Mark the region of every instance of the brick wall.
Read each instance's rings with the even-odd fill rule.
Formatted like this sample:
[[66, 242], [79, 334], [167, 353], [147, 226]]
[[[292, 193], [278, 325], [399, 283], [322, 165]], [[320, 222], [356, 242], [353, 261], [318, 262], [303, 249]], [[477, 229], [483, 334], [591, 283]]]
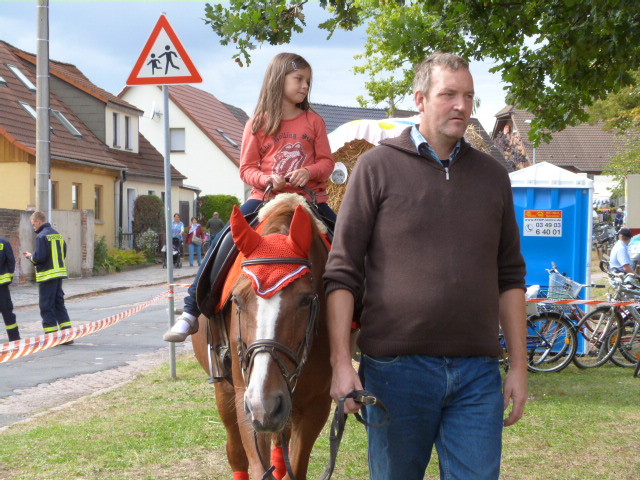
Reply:
[[21, 275], [20, 272], [22, 271], [21, 266], [23, 262], [29, 262], [21, 255], [20, 230], [20, 222], [23, 211], [22, 210], [0, 209], [0, 236], [8, 240], [11, 244], [16, 261], [16, 271], [14, 277], [14, 284], [25, 283], [29, 280], [28, 275]]
[[[67, 266], [71, 277], [86, 277], [92, 275], [94, 256], [94, 216], [92, 211], [66, 211], [54, 210], [52, 214], [54, 227], [67, 238]], [[16, 260], [16, 269], [14, 277], [14, 284], [24, 284], [35, 279], [33, 264], [21, 254], [26, 251], [34, 252], [35, 246], [35, 236], [30, 221], [31, 211], [0, 209], [0, 236], [6, 238], [10, 241]]]

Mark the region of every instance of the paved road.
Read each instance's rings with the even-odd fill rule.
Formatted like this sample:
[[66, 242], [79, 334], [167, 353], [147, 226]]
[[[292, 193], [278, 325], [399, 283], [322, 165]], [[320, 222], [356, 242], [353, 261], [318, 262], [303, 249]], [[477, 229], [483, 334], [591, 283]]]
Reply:
[[[148, 360], [153, 358], [156, 364], [169, 359], [169, 349], [161, 337], [168, 325], [167, 300], [162, 300], [157, 303], [111, 327], [75, 341], [74, 345], [57, 347], [5, 363], [0, 364], [0, 427], [25, 419], [38, 411], [63, 404], [130, 378], [139, 366], [148, 364]], [[152, 299], [164, 290], [163, 284], [152, 287], [143, 287], [89, 297], [72, 299], [67, 302], [67, 308], [74, 325], [86, 323], [110, 316]], [[16, 310], [22, 337], [38, 335], [43, 332], [37, 307], [23, 307]], [[184, 291], [176, 295], [176, 306], [182, 306]], [[191, 342], [187, 342], [179, 351], [188, 351]]]

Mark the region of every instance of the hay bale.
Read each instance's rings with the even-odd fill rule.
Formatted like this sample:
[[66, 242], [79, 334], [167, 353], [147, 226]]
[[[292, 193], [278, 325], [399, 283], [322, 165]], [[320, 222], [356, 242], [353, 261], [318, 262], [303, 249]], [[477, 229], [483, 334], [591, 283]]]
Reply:
[[[333, 153], [335, 162], [342, 162], [346, 167], [350, 176], [358, 160], [359, 156], [374, 147], [375, 145], [363, 139], [357, 139], [344, 144], [345, 145]], [[347, 183], [340, 185], [334, 184], [330, 179], [327, 183], [327, 191], [329, 195], [329, 199], [328, 204], [335, 212], [339, 211], [346, 189]], [[465, 137], [468, 142], [477, 149], [490, 154], [492, 149], [486, 142], [474, 125], [469, 124], [465, 133]]]
[[[336, 162], [341, 162], [345, 165], [350, 176], [355, 166], [360, 155], [361, 155], [375, 146], [373, 144], [363, 139], [357, 139], [347, 143], [342, 147], [332, 154]], [[345, 193], [347, 184], [337, 185], [330, 180], [327, 183], [327, 191], [329, 195], [328, 205], [336, 212], [338, 212]]]

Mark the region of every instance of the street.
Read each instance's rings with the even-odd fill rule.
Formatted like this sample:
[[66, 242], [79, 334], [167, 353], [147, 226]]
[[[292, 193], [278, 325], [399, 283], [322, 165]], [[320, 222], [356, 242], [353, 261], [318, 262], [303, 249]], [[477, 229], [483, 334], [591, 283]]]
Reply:
[[[168, 327], [167, 300], [163, 299], [132, 316], [124, 319], [115, 325], [76, 340], [73, 345], [59, 346], [21, 358], [0, 364], [0, 428], [28, 417], [40, 411], [55, 407], [129, 380], [142, 368], [148, 368], [169, 360], [169, 345], [162, 340], [162, 335]], [[94, 321], [125, 311], [162, 293], [164, 285], [150, 287], [134, 288], [102, 295], [71, 299], [66, 304], [74, 326]], [[16, 308], [20, 331], [23, 338], [43, 334], [38, 306]], [[177, 289], [175, 305], [181, 308], [186, 289]], [[188, 341], [178, 347], [178, 352], [189, 352], [192, 344]]]

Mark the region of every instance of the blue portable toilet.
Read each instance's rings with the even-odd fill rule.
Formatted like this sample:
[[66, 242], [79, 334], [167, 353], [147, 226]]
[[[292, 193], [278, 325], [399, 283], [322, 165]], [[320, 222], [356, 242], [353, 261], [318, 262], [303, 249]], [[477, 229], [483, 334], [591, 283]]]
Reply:
[[[547, 162], [542, 162], [532, 166], [510, 173], [516, 217], [520, 230], [522, 250], [527, 266], [526, 285], [549, 285], [548, 274], [545, 269], [551, 268], [552, 261], [557, 264], [558, 270], [581, 284], [590, 284], [591, 269], [592, 205], [593, 182], [584, 175], [575, 174]], [[585, 298], [589, 293], [587, 288], [582, 290], [580, 297]]]

